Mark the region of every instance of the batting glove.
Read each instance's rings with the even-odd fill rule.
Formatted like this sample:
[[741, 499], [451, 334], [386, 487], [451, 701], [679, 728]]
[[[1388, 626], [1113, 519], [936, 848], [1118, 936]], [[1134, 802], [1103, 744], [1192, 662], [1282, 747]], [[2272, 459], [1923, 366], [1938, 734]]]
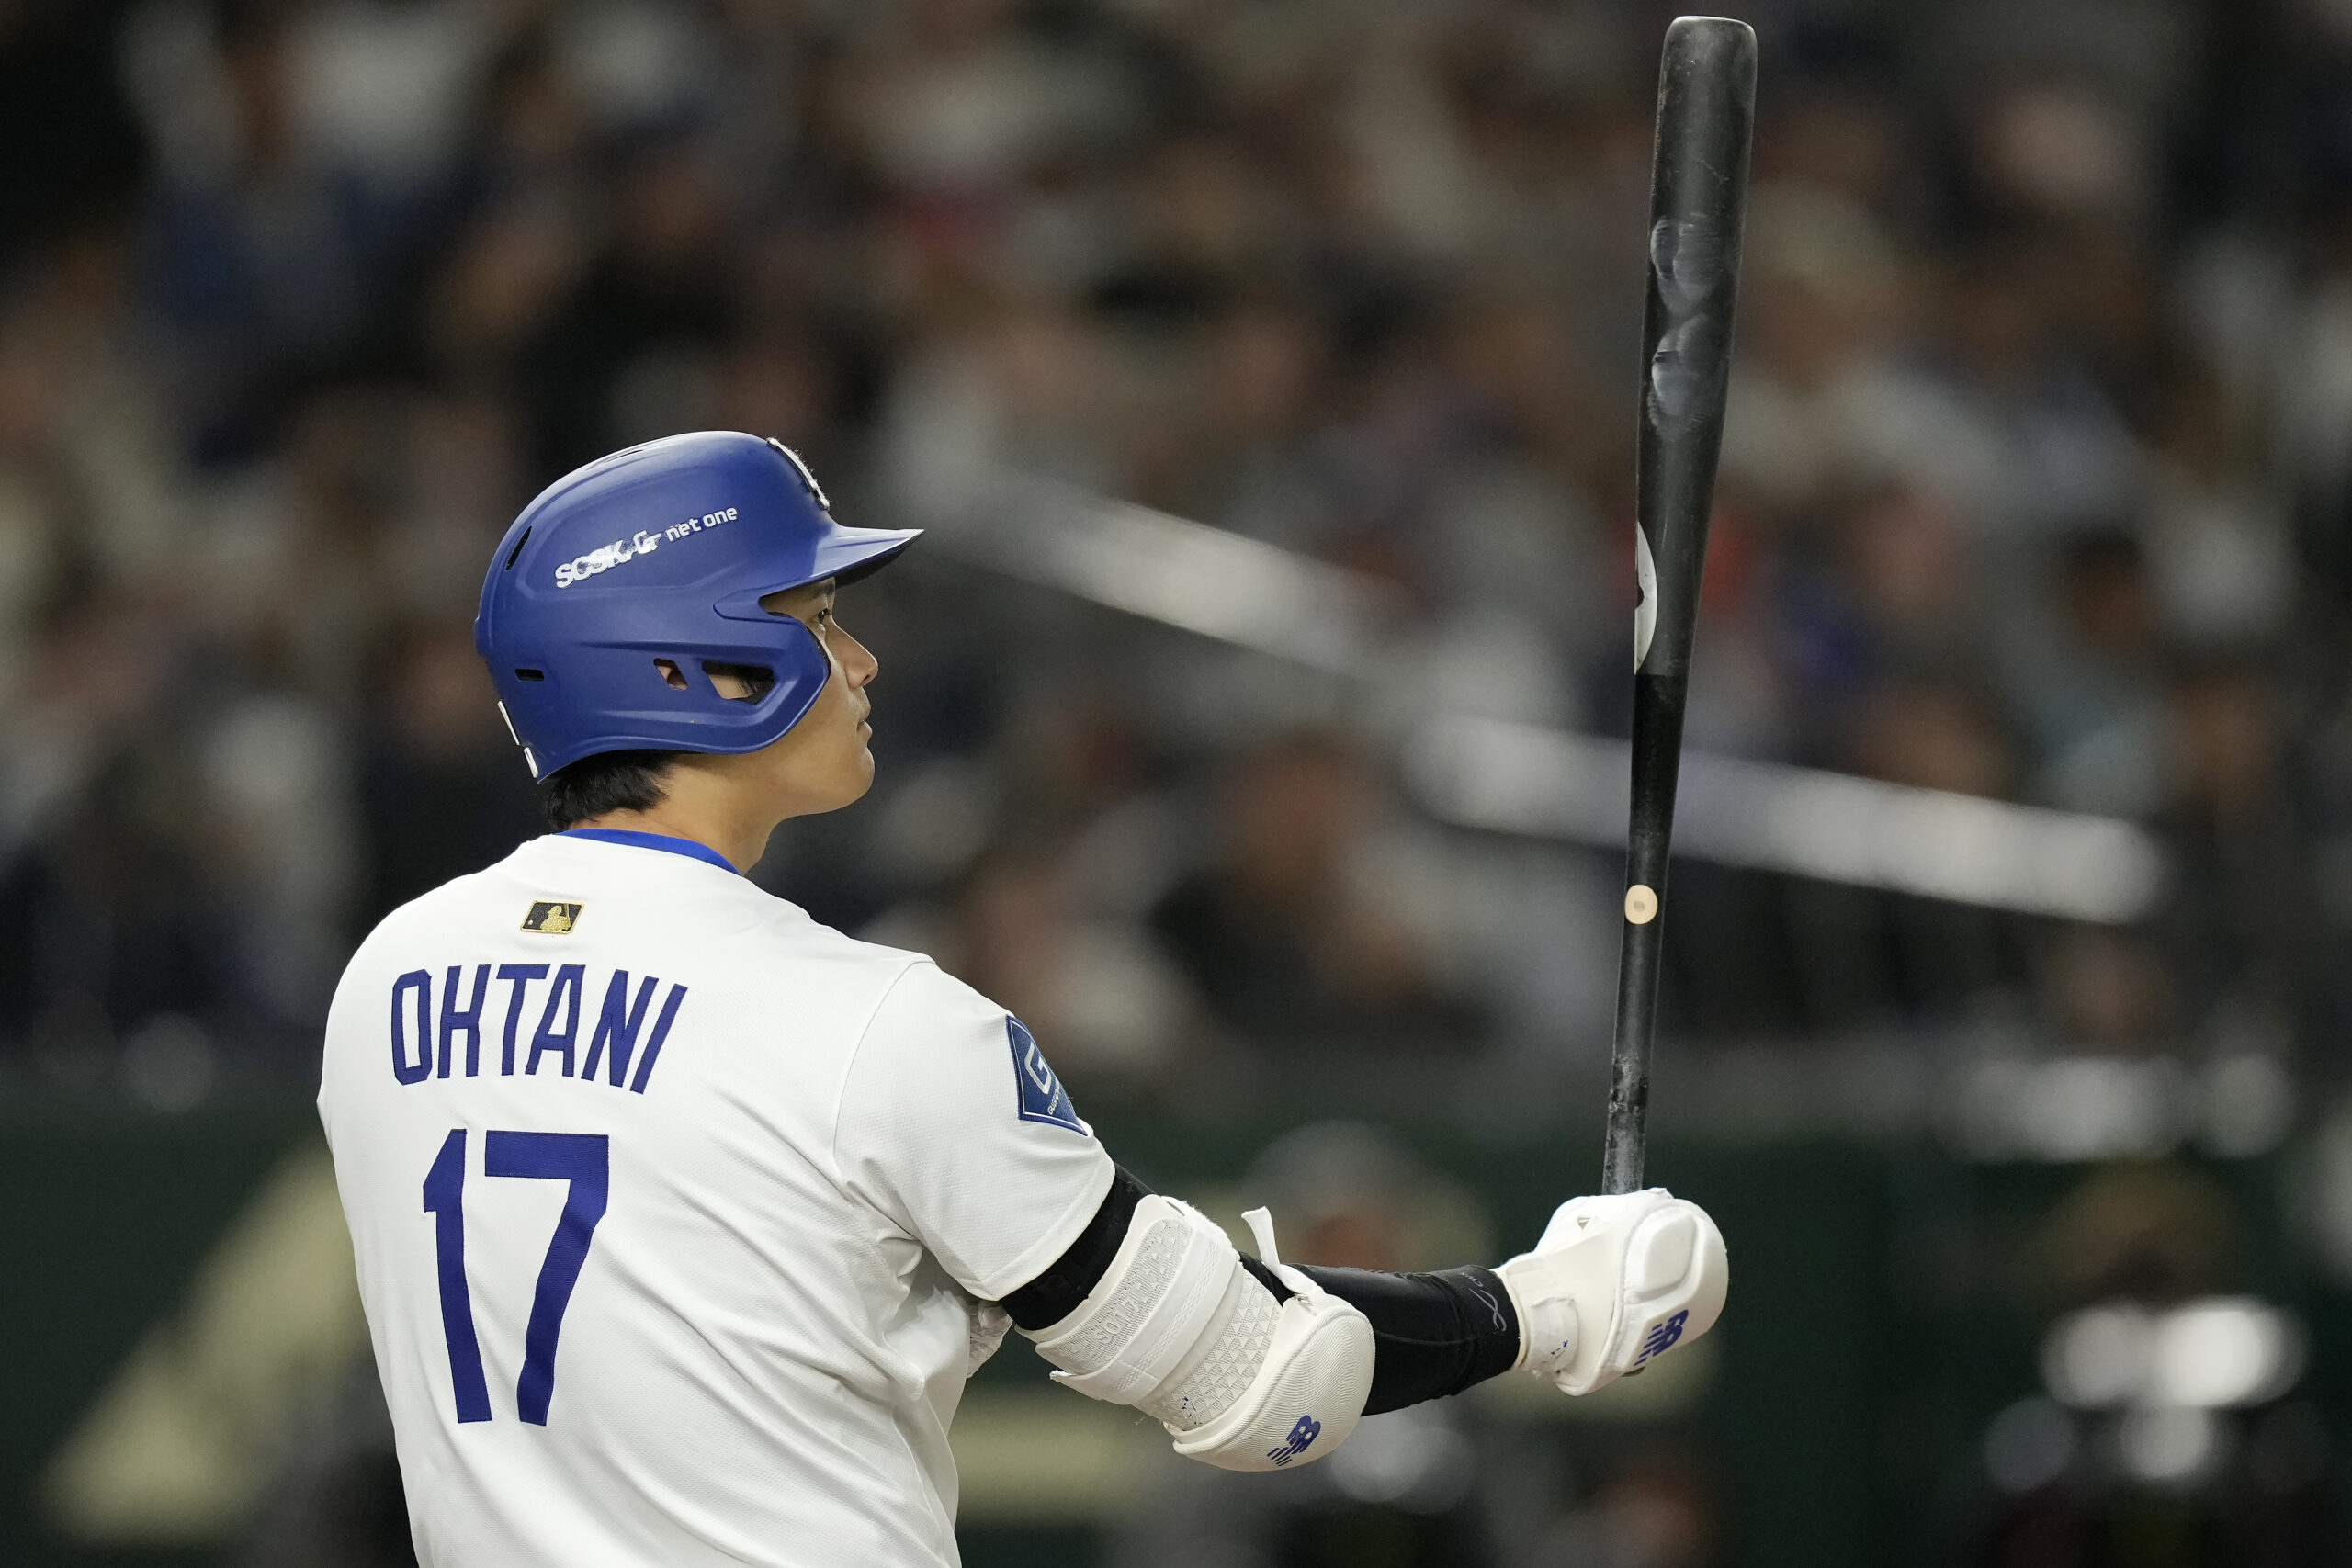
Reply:
[[1658, 1188], [1628, 1194], [1577, 1198], [1558, 1207], [1534, 1249], [1504, 1262], [1497, 1270], [1510, 1295], [1522, 1331], [1518, 1367], [1549, 1379], [1569, 1395], [1586, 1394], [1709, 1330], [1721, 1314], [1728, 1288], [1728, 1258], [1720, 1232], [1703, 1210]]

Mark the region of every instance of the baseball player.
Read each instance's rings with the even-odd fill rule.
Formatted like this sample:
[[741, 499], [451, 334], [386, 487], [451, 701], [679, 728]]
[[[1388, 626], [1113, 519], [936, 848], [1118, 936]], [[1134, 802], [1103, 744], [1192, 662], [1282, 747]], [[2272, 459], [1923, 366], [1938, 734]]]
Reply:
[[526, 507], [497, 547], [481, 599], [476, 638], [555, 831], [394, 911], [358, 948], [332, 1003], [320, 1099], [423, 1563], [585, 1567], [953, 1565], [956, 1481], [946, 1434], [967, 1378], [1016, 1325], [1077, 1393], [1137, 1407], [1165, 1424], [1180, 1454], [1233, 1470], [1311, 1464], [1344, 1444], [1361, 1416], [1448, 1394], [1515, 1367], [1582, 1394], [1706, 1332], [1725, 1299], [1727, 1256], [1705, 1213], [1660, 1190], [1566, 1202], [1532, 1250], [1498, 1266], [1414, 1276], [1283, 1263], [1266, 1212], [1250, 1213], [1256, 1258], [1182, 1201], [1151, 1192], [1113, 1162], [1021, 1021], [917, 954], [851, 941], [744, 878], [779, 820], [850, 805], [871, 784], [868, 716], [877, 661], [835, 618], [840, 591], [896, 558], [915, 535], [845, 527], [792, 451], [747, 434], [703, 432], [628, 448], [564, 477]]

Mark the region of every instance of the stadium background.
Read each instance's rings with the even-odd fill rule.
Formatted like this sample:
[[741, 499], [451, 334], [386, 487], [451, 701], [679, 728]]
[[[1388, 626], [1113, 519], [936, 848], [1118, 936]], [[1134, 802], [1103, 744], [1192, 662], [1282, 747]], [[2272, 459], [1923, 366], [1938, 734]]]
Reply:
[[[1122, 1157], [1223, 1214], [1271, 1201], [1299, 1256], [1401, 1266], [1503, 1257], [1597, 1171], [1620, 870], [1576, 835], [1466, 827], [1415, 760], [1444, 720], [1605, 739], [1626, 722], [1632, 414], [1657, 6], [1313, 0], [0, 0], [0, 1559], [36, 1565], [405, 1562], [397, 1487], [309, 1102], [321, 1012], [344, 953], [379, 913], [533, 831], [530, 795], [468, 639], [484, 552], [541, 483], [629, 439], [711, 425], [776, 434], [806, 452], [848, 521], [935, 530], [843, 611], [881, 659], [873, 797], [783, 832], [757, 878], [842, 929], [925, 949], [1023, 1014]], [[1244, 1482], [1183, 1467], [1132, 1414], [1057, 1394], [1018, 1341], [981, 1375], [958, 1427], [973, 1564], [2290, 1564], [2342, 1562], [2352, 1393], [2352, 8], [2337, 0], [1770, 0], [1740, 355], [1690, 721], [1694, 751], [2128, 821], [2168, 869], [2126, 919], [2080, 921], [1996, 887], [1973, 904], [1920, 896], [1887, 865], [1939, 852], [1931, 833], [1853, 877], [1690, 857], [1676, 867], [1653, 1173], [1721, 1214], [1741, 1271], [1725, 1326], [1661, 1371], [1577, 1407], [1508, 1386], [1364, 1429], [1347, 1465]]]

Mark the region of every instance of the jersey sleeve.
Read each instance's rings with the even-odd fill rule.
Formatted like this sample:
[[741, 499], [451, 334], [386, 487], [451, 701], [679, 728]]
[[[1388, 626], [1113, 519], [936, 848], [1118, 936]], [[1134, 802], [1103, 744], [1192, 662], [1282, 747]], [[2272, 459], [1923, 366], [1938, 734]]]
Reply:
[[1085, 1228], [1111, 1188], [1114, 1167], [1023, 1024], [976, 991], [924, 961], [906, 969], [878, 1007], [848, 1067], [834, 1131], [835, 1166], [846, 1188], [923, 1245], [958, 1282], [981, 1299], [995, 1300], [1029, 1282], [1056, 1260]]

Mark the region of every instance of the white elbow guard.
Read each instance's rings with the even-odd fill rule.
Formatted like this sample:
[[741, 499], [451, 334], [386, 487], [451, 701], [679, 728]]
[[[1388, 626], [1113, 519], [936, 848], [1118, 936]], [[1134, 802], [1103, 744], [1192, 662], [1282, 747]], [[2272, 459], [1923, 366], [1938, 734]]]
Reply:
[[1066, 1317], [1032, 1337], [1060, 1381], [1092, 1397], [1136, 1406], [1161, 1420], [1182, 1454], [1227, 1470], [1271, 1470], [1312, 1461], [1340, 1446], [1353, 1429], [1369, 1393], [1374, 1365], [1374, 1333], [1361, 1313], [1274, 1258], [1270, 1226], [1259, 1230], [1261, 1250], [1295, 1294], [1282, 1304], [1248, 1271], [1222, 1230], [1189, 1205], [1155, 1194], [1140, 1200], [1114, 1260], [1084, 1301]]
[[1535, 1248], [1503, 1264], [1496, 1271], [1509, 1291], [1521, 1327], [1520, 1367], [1548, 1378], [1571, 1395], [1587, 1393], [1709, 1330], [1721, 1314], [1727, 1293], [1729, 1259], [1719, 1230], [1702, 1208], [1657, 1188], [1629, 1194], [1579, 1198], [1559, 1206]]

